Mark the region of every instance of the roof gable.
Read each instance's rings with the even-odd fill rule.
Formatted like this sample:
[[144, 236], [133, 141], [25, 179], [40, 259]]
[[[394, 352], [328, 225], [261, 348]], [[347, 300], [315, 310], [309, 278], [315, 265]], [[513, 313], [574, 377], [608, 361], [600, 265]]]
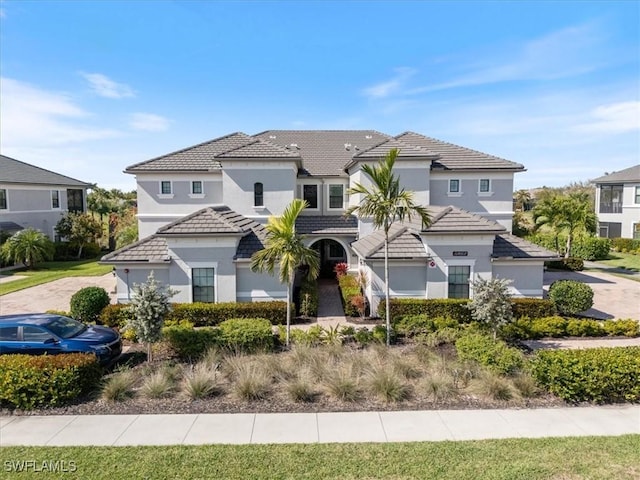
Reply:
[[559, 258], [558, 254], [511, 234], [505, 233], [506, 234], [497, 235], [494, 240], [492, 258], [515, 259], [540, 259]]
[[428, 209], [431, 215], [431, 223], [429, 227], [421, 229], [423, 233], [428, 233], [437, 234], [441, 233], [446, 234], [450, 233], [459, 234], [465, 234], [500, 233], [506, 232], [506, 228], [498, 223], [467, 211], [451, 206], [443, 207], [429, 206]]
[[170, 260], [167, 244], [165, 239], [154, 235], [119, 249], [106, 255], [101, 258], [101, 262], [107, 263], [126, 262], [170, 263]]
[[253, 221], [237, 213], [225, 206], [218, 207], [207, 207], [160, 228], [157, 232], [157, 236], [188, 235], [245, 235], [250, 231], [250, 227]]
[[0, 155], [0, 183], [11, 183], [70, 186], [85, 188], [90, 188], [90, 184], [67, 176], [8, 157], [4, 155]]

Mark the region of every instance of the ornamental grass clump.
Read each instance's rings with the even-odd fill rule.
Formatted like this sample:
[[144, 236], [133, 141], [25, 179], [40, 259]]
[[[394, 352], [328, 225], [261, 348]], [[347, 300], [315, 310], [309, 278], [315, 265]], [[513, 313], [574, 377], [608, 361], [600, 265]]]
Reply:
[[370, 371], [367, 379], [367, 383], [370, 391], [372, 393], [382, 400], [389, 403], [394, 402], [399, 402], [409, 398], [411, 390], [408, 384], [403, 381], [396, 373], [389, 369], [384, 368], [376, 368]]
[[119, 402], [124, 401], [133, 396], [134, 392], [133, 388], [136, 382], [136, 378], [132, 371], [125, 371], [114, 374], [106, 379], [102, 388], [101, 397], [104, 400], [108, 402]]
[[268, 397], [270, 392], [271, 378], [257, 365], [250, 363], [245, 363], [238, 372], [232, 387], [234, 394], [240, 399], [247, 401], [251, 401], [262, 400]]
[[150, 374], [143, 382], [139, 392], [141, 396], [151, 399], [158, 399], [170, 397], [173, 394], [175, 385], [170, 373], [163, 369]]
[[182, 391], [186, 397], [192, 400], [202, 399], [219, 393], [219, 389], [217, 388], [216, 375], [215, 371], [202, 364], [198, 364], [184, 375], [182, 386]]

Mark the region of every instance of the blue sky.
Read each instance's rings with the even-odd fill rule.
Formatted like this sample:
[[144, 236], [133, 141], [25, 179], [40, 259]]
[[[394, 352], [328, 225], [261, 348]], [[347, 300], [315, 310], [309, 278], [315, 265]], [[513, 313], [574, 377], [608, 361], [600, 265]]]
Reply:
[[640, 1], [483, 2], [479, 1], [369, 2], [365, 1], [233, 2], [193, 1], [29, 1], [0, 0], [0, 146], [3, 154], [106, 187], [135, 188], [134, 178], [121, 172], [128, 165], [236, 131], [252, 134], [268, 129], [375, 129], [392, 135], [410, 130], [526, 164], [527, 172], [516, 175], [516, 188], [565, 185], [573, 181], [583, 181], [637, 164], [640, 157]]

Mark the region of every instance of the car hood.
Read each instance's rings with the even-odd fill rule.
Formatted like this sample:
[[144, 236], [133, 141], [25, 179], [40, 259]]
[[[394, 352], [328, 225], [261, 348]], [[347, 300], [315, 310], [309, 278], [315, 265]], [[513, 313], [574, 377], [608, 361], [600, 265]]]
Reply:
[[69, 339], [70, 340], [88, 342], [109, 342], [117, 339], [118, 335], [115, 331], [107, 327], [90, 325], [81, 333]]

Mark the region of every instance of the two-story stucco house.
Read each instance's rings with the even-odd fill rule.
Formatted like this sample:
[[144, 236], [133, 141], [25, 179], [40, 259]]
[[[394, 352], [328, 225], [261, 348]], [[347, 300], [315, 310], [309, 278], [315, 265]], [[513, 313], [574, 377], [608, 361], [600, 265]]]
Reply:
[[55, 238], [55, 226], [63, 215], [67, 212], [84, 212], [86, 207], [86, 190], [92, 185], [36, 166], [22, 162], [0, 154], [0, 229], [11, 233], [24, 228], [34, 228], [41, 231], [51, 238]]
[[250, 255], [264, 247], [265, 233], [263, 226], [271, 215], [279, 215], [294, 198], [304, 198], [309, 205], [297, 222], [297, 230], [306, 236], [306, 242], [318, 250], [324, 275], [330, 275], [336, 262], [347, 262], [351, 270], [365, 269], [371, 278], [366, 293], [374, 311], [384, 291], [382, 232], [375, 230], [369, 219], [344, 216], [346, 209], [360, 200], [346, 193], [353, 183], [371, 184], [361, 166], [375, 163], [392, 149], [400, 150], [395, 169], [405, 189], [413, 191], [415, 200], [428, 207], [433, 220], [429, 228], [410, 224], [393, 225], [390, 246], [390, 287], [392, 296], [428, 298], [471, 296], [469, 281], [476, 276], [510, 278], [515, 295], [541, 297], [543, 293], [543, 261], [556, 255], [511, 235], [513, 177], [525, 168], [517, 163], [409, 132], [394, 137], [375, 131], [290, 131], [272, 130], [253, 135], [235, 133], [128, 167], [125, 172], [137, 176], [140, 241], [104, 257], [102, 261], [116, 266], [118, 301], [127, 301], [133, 282], [143, 282], [152, 269], [158, 279], [178, 291], [173, 301], [251, 301], [286, 298], [286, 289], [275, 277], [250, 271]]
[[599, 236], [607, 238], [629, 238], [640, 239], [640, 164], [635, 166], [597, 178], [591, 181], [596, 185], [596, 198], [595, 202], [598, 219]]

